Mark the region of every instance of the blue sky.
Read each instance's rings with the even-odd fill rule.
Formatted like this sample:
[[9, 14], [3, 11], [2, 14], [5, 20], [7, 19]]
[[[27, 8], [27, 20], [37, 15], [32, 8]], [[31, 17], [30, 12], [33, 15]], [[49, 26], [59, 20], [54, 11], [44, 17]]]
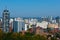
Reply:
[[0, 16], [2, 16], [2, 13], [3, 11], [6, 7], [7, 5], [7, 10], [8, 8], [10, 12], [10, 16], [13, 17], [34, 17], [47, 16], [60, 16], [60, 0], [0, 0]]

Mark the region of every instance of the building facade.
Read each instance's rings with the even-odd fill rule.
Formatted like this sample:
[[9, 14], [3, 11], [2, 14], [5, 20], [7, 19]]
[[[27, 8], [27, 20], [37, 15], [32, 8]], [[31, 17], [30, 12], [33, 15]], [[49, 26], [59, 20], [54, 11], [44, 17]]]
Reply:
[[9, 10], [5, 9], [3, 12], [3, 13], [2, 17], [3, 15], [2, 19], [3, 21], [2, 20], [3, 24], [3, 31], [5, 32], [9, 32], [9, 26], [10, 14]]
[[22, 19], [16, 19], [18, 20], [14, 20], [13, 23], [13, 31], [16, 32], [22, 32], [20, 31], [25, 30], [25, 25], [24, 21], [20, 20]]

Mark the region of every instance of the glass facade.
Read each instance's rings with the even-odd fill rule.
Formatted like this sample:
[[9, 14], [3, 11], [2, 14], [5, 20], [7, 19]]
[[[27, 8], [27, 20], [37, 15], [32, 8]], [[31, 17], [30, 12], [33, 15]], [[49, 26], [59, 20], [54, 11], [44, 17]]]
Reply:
[[25, 30], [25, 23], [23, 22], [18, 21], [14, 21], [13, 24], [13, 31], [16, 32], [22, 32], [20, 31]]
[[13, 31], [16, 32], [18, 31], [18, 23], [19, 22], [15, 21], [13, 23]]

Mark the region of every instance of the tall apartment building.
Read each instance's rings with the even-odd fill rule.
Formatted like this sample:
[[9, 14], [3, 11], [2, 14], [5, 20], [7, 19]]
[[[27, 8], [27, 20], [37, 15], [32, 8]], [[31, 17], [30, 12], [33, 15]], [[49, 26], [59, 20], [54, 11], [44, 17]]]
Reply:
[[2, 17], [3, 29], [4, 32], [9, 32], [9, 26], [10, 14], [9, 10], [5, 9], [3, 12], [3, 16], [2, 14], [3, 17]]

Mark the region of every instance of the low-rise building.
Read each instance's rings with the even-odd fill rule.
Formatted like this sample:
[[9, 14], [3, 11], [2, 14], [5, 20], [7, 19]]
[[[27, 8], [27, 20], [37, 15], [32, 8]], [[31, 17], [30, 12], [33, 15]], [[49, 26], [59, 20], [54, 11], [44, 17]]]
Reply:
[[48, 24], [48, 22], [44, 21], [40, 22], [42, 23], [38, 22], [36, 26], [36, 27], [40, 26], [41, 28], [46, 29]]

